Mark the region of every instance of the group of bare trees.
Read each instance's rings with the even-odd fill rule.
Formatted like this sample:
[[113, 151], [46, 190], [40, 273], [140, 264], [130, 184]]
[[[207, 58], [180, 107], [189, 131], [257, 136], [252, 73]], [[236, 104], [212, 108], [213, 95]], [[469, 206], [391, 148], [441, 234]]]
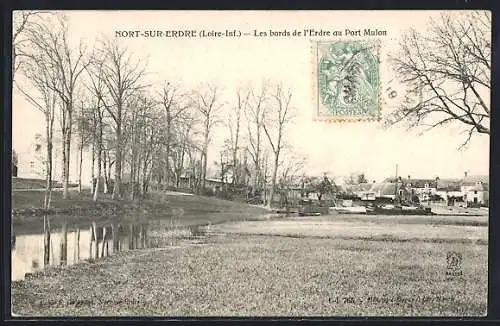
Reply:
[[[15, 12], [14, 19], [12, 65], [15, 89], [45, 116], [46, 172], [47, 187], [45, 207], [50, 206], [52, 180], [54, 176], [54, 144], [61, 148], [63, 196], [67, 199], [72, 142], [78, 143], [80, 186], [82, 173], [84, 149], [90, 149], [94, 200], [98, 200], [101, 193], [112, 193], [113, 198], [134, 197], [147, 193], [152, 184], [159, 189], [188, 187], [197, 192], [205, 191], [209, 168], [209, 157], [220, 157], [218, 176], [223, 183], [232, 175], [229, 185], [232, 190], [243, 189], [250, 196], [262, 198], [263, 191], [270, 205], [276, 193], [290, 186], [301, 173], [295, 167], [304, 167], [303, 158], [295, 158], [285, 136], [294, 120], [293, 93], [279, 82], [264, 81], [259, 85], [247, 85], [234, 90], [207, 83], [185, 90], [173, 80], [165, 81], [162, 86], [147, 84], [147, 60], [137, 57], [115, 39], [100, 39], [90, 47], [70, 36], [68, 21], [64, 14], [40, 12]], [[391, 60], [401, 83], [407, 86], [406, 98], [387, 120], [391, 124], [406, 120], [411, 126], [426, 125], [432, 128], [457, 121], [468, 127], [467, 143], [473, 133], [489, 134], [490, 108], [488, 98], [490, 89], [491, 21], [487, 12], [468, 12], [453, 16], [447, 13], [432, 21], [426, 34], [411, 30], [401, 38], [401, 52]], [[213, 153], [217, 140], [225, 140], [219, 153]], [[60, 141], [56, 141], [55, 130], [56, 121], [60, 131]]]
[[[54, 147], [57, 142], [54, 133], [60, 132], [63, 197], [67, 198], [72, 144], [77, 143], [80, 192], [82, 181], [82, 169], [92, 168], [93, 198], [98, 201], [100, 193], [112, 192], [113, 199], [125, 196], [132, 198], [147, 193], [151, 184], [158, 188], [174, 187], [188, 187], [195, 191], [204, 192], [209, 169], [209, 156], [217, 156], [219, 153], [208, 153], [213, 150], [214, 140], [225, 138], [225, 149], [221, 150], [222, 170], [220, 171], [221, 180], [230, 173], [232, 177], [230, 184], [232, 190], [243, 188], [253, 195], [260, 195], [266, 188], [270, 193], [268, 202], [271, 203], [278, 185], [278, 171], [282, 165], [283, 152], [287, 145], [284, 140], [286, 130], [294, 116], [291, 99], [292, 92], [279, 83], [263, 83], [259, 89], [249, 86], [237, 90], [224, 89], [218, 85], [204, 83], [193, 89], [183, 89], [173, 81], [166, 81], [161, 88], [146, 83], [147, 61], [135, 56], [116, 40], [99, 40], [89, 48], [83, 42], [76, 42], [69, 35], [68, 19], [62, 14], [47, 14], [42, 12], [18, 13], [13, 46], [13, 76], [16, 90], [45, 115], [46, 165], [47, 189], [45, 207], [49, 207], [52, 179], [54, 178]], [[83, 156], [86, 151], [92, 152], [92, 164], [84, 164]], [[230, 153], [223, 158], [222, 151]], [[181, 179], [189, 181], [181, 185]]]
[[50, 199], [53, 168], [52, 164], [54, 121], [57, 114], [59, 118], [62, 139], [61, 143], [62, 151], [62, 175], [63, 193], [66, 198], [68, 194], [69, 170], [72, 132], [75, 110], [75, 104], [78, 82], [88, 62], [84, 56], [85, 49], [82, 44], [77, 48], [70, 46], [67, 21], [64, 16], [57, 16], [57, 19], [47, 19], [45, 13], [29, 13], [19, 12], [21, 21], [14, 33], [16, 38], [13, 47], [13, 75], [19, 70], [30, 82], [32, 90], [28, 90], [17, 84], [17, 89], [37, 108], [44, 114], [46, 125], [46, 146], [47, 156], [46, 165], [47, 193], [44, 206], [50, 205]]

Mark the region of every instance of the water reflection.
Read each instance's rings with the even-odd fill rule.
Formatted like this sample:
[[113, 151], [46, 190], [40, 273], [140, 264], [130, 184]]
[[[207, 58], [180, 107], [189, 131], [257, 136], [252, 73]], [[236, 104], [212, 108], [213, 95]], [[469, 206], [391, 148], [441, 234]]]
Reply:
[[87, 228], [73, 228], [61, 226], [57, 229], [53, 229], [50, 233], [50, 240], [45, 247], [45, 236], [43, 230], [36, 234], [28, 234], [16, 235], [13, 231], [11, 259], [12, 273], [11, 277], [12, 281], [24, 279], [26, 273], [32, 273], [43, 269], [47, 258], [48, 266], [71, 265], [83, 260], [93, 260], [105, 257], [119, 251], [148, 247], [147, 224], [131, 224], [121, 225], [117, 224], [99, 225], [93, 223]]

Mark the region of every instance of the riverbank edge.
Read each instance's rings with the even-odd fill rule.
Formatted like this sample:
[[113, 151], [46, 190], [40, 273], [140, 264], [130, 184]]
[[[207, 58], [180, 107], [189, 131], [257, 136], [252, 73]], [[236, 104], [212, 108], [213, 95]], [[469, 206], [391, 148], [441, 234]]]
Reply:
[[110, 216], [117, 215], [125, 212], [127, 208], [126, 205], [120, 202], [100, 202], [88, 201], [90, 202], [85, 202], [85, 206], [76, 206], [69, 208], [51, 208], [47, 209], [41, 208], [13, 208], [11, 209], [13, 217], [22, 216], [40, 216], [53, 214], [58, 215], [67, 214], [65, 215], [98, 214], [105, 214]]
[[[137, 252], [149, 252], [157, 250], [167, 249], [173, 246], [172, 242], [185, 241], [191, 241], [196, 239], [200, 228], [205, 229], [201, 232], [205, 234], [210, 233], [207, 228], [228, 223], [237, 222], [233, 220], [222, 220], [214, 223], [182, 224], [177, 224], [170, 227], [165, 226], [155, 234], [150, 234], [148, 237], [149, 246], [144, 248], [120, 251], [112, 255], [103, 257], [96, 259], [91, 258], [82, 260], [70, 265], [49, 265], [38, 271], [27, 273], [25, 275], [25, 279], [12, 281], [11, 283], [22, 282], [29, 278], [30, 279], [39, 277], [43, 277], [46, 273], [50, 273], [54, 271], [69, 268], [77, 268], [82, 264], [94, 264], [99, 263], [106, 264], [117, 255], [133, 255]], [[270, 212], [268, 213], [245, 218], [239, 222], [269, 220], [277, 218], [283, 218], [282, 214]], [[155, 246], [150, 245], [156, 242]], [[170, 245], [165, 244], [170, 242]]]

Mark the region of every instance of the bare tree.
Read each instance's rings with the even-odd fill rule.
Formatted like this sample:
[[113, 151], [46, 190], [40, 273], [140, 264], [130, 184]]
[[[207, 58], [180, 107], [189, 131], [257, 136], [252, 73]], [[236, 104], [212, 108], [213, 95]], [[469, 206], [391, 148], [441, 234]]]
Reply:
[[[74, 105], [74, 97], [77, 86], [78, 79], [88, 63], [84, 58], [84, 47], [82, 42], [76, 50], [70, 45], [68, 31], [69, 29], [67, 19], [64, 15], [57, 15], [55, 19], [44, 19], [37, 23], [37, 28], [27, 31], [27, 38], [29, 41], [31, 51], [23, 56], [32, 57], [35, 52], [35, 59], [46, 60], [45, 65], [55, 74], [56, 78], [51, 78], [46, 86], [56, 92], [60, 98], [61, 108], [61, 115], [60, 119], [62, 135], [62, 153], [63, 169], [62, 173], [63, 193], [63, 198], [68, 198], [69, 168]], [[41, 53], [42, 55], [36, 59], [36, 53]]]
[[160, 95], [160, 100], [159, 101], [164, 110], [165, 114], [165, 179], [167, 186], [170, 182], [172, 173], [170, 163], [172, 146], [174, 124], [175, 124], [182, 118], [183, 114], [188, 107], [188, 105], [182, 104], [180, 100], [180, 95], [176, 87], [167, 82], [164, 86]]
[[227, 126], [229, 130], [230, 136], [229, 140], [230, 142], [230, 148], [232, 156], [232, 160], [231, 164], [233, 172], [232, 184], [234, 189], [235, 185], [239, 183], [239, 171], [242, 169], [239, 169], [238, 155], [239, 149], [240, 151], [241, 121], [242, 113], [247, 112], [249, 103], [250, 95], [250, 91], [246, 90], [238, 89], [236, 93], [237, 102], [236, 107], [232, 110], [230, 114], [227, 122]]
[[179, 187], [181, 175], [184, 169], [184, 165], [187, 157], [191, 157], [193, 155], [190, 153], [197, 151], [200, 146], [196, 143], [196, 139], [194, 137], [195, 120], [192, 114], [191, 110], [186, 110], [182, 116], [182, 120], [181, 118], [175, 126], [176, 130], [175, 134], [176, 136], [176, 146], [174, 147], [174, 151], [173, 160], [175, 169], [175, 186]]
[[47, 85], [53, 85], [56, 81], [57, 75], [48, 65], [43, 52], [33, 52], [26, 58], [25, 63], [21, 69], [22, 74], [31, 85], [30, 92], [15, 82], [16, 87], [33, 106], [43, 113], [45, 120], [45, 131], [46, 153], [45, 163], [46, 165], [46, 183], [44, 201], [44, 208], [50, 208], [52, 190], [53, 168], [53, 136], [56, 107], [58, 103], [58, 93]]
[[267, 83], [263, 83], [259, 90], [250, 89], [247, 109], [245, 113], [247, 124], [248, 142], [250, 146], [246, 148], [251, 157], [253, 162], [254, 168], [253, 174], [254, 174], [252, 187], [255, 195], [256, 191], [261, 190], [263, 181], [262, 167], [263, 163], [262, 155], [263, 141], [263, 127], [264, 121], [265, 105], [267, 98]]
[[[130, 150], [130, 179], [131, 183], [130, 198], [134, 200], [136, 193], [140, 192], [143, 196], [147, 191], [150, 179], [152, 160], [153, 156], [155, 156], [158, 143], [158, 134], [164, 130], [164, 126], [159, 124], [160, 114], [157, 110], [156, 101], [146, 93], [139, 93], [130, 98], [129, 104], [131, 116], [127, 124], [127, 133], [132, 137], [128, 143]], [[140, 189], [136, 189], [136, 185], [141, 185]]]
[[273, 170], [271, 180], [271, 186], [268, 204], [269, 208], [273, 202], [276, 185], [278, 168], [280, 161], [280, 155], [284, 145], [284, 135], [286, 126], [290, 123], [293, 116], [291, 104], [292, 93], [290, 89], [284, 90], [282, 84], [276, 84], [274, 91], [271, 95], [270, 106], [266, 113], [266, 117], [262, 126], [264, 130], [272, 150], [274, 158], [273, 163]]
[[[93, 200], [97, 201], [99, 196], [100, 182], [103, 175], [102, 171], [105, 166], [105, 157], [103, 157], [104, 149], [104, 137], [105, 123], [104, 121], [106, 108], [105, 105], [108, 101], [108, 96], [104, 82], [103, 69], [102, 70], [104, 60], [98, 59], [92, 62], [87, 68], [89, 80], [86, 86], [92, 97], [92, 117], [93, 121], [92, 125], [94, 134], [93, 149], [93, 159], [97, 158], [97, 175], [95, 185], [92, 179], [93, 189]], [[104, 185], [105, 193], [107, 193], [107, 181]], [[104, 169], [104, 176], [106, 173], [106, 169]], [[94, 179], [94, 172], [92, 178]]]
[[23, 57], [25, 49], [26, 43], [29, 43], [29, 40], [24, 37], [24, 33], [25, 34], [32, 29], [37, 28], [37, 23], [36, 25], [37, 18], [41, 17], [45, 14], [49, 14], [49, 12], [41, 11], [14, 11], [12, 19], [13, 19], [12, 51], [12, 75], [14, 79], [16, 73], [19, 69], [21, 65], [20, 57]]
[[140, 63], [141, 59], [134, 62], [131, 55], [125, 47], [121, 47], [117, 42], [108, 40], [101, 43], [99, 51], [102, 59], [102, 80], [105, 85], [111, 99], [111, 103], [107, 103], [105, 99], [101, 98], [106, 109], [114, 122], [115, 140], [115, 163], [114, 172], [115, 180], [113, 192], [113, 198], [121, 198], [121, 192], [120, 188], [122, 172], [122, 159], [124, 143], [123, 138], [123, 127], [127, 100], [132, 93], [144, 87], [141, 81], [145, 74], [145, 67]]
[[222, 106], [218, 99], [219, 93], [218, 87], [213, 85], [206, 85], [205, 87], [201, 86], [196, 90], [193, 91], [193, 101], [194, 107], [198, 112], [200, 114], [203, 127], [202, 170], [201, 177], [201, 187], [203, 191], [205, 188], [206, 174], [207, 170], [208, 148], [211, 140], [210, 138], [213, 127], [220, 122], [219, 117], [219, 113]]
[[405, 100], [395, 112], [387, 117], [386, 123], [392, 125], [401, 121], [407, 121], [410, 127], [425, 126], [425, 131], [448, 124], [458, 123], [466, 127], [468, 135], [461, 146], [467, 145], [474, 133], [489, 134], [490, 108], [489, 103], [491, 60], [491, 22], [490, 13], [486, 11], [445, 13], [437, 19], [432, 19], [424, 35], [415, 29], [411, 29], [404, 36], [400, 44], [401, 52], [392, 56], [393, 67], [398, 77], [408, 89]]
[[296, 204], [298, 198], [290, 198], [289, 194], [295, 185], [296, 186], [300, 184], [303, 178], [305, 165], [307, 160], [305, 157], [299, 156], [292, 152], [287, 155], [283, 159], [280, 165], [279, 172], [280, 170], [279, 177], [278, 185], [280, 196], [280, 201], [282, 205], [287, 206], [292, 200]]

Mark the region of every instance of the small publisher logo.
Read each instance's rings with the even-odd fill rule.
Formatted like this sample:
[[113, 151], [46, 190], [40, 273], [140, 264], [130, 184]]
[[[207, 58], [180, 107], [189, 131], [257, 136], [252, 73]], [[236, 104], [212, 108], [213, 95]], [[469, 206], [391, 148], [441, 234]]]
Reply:
[[449, 252], [448, 252], [446, 257], [447, 261], [447, 265], [446, 276], [453, 277], [461, 276], [463, 275], [462, 268], [462, 263], [463, 259], [461, 253], [451, 251]]

